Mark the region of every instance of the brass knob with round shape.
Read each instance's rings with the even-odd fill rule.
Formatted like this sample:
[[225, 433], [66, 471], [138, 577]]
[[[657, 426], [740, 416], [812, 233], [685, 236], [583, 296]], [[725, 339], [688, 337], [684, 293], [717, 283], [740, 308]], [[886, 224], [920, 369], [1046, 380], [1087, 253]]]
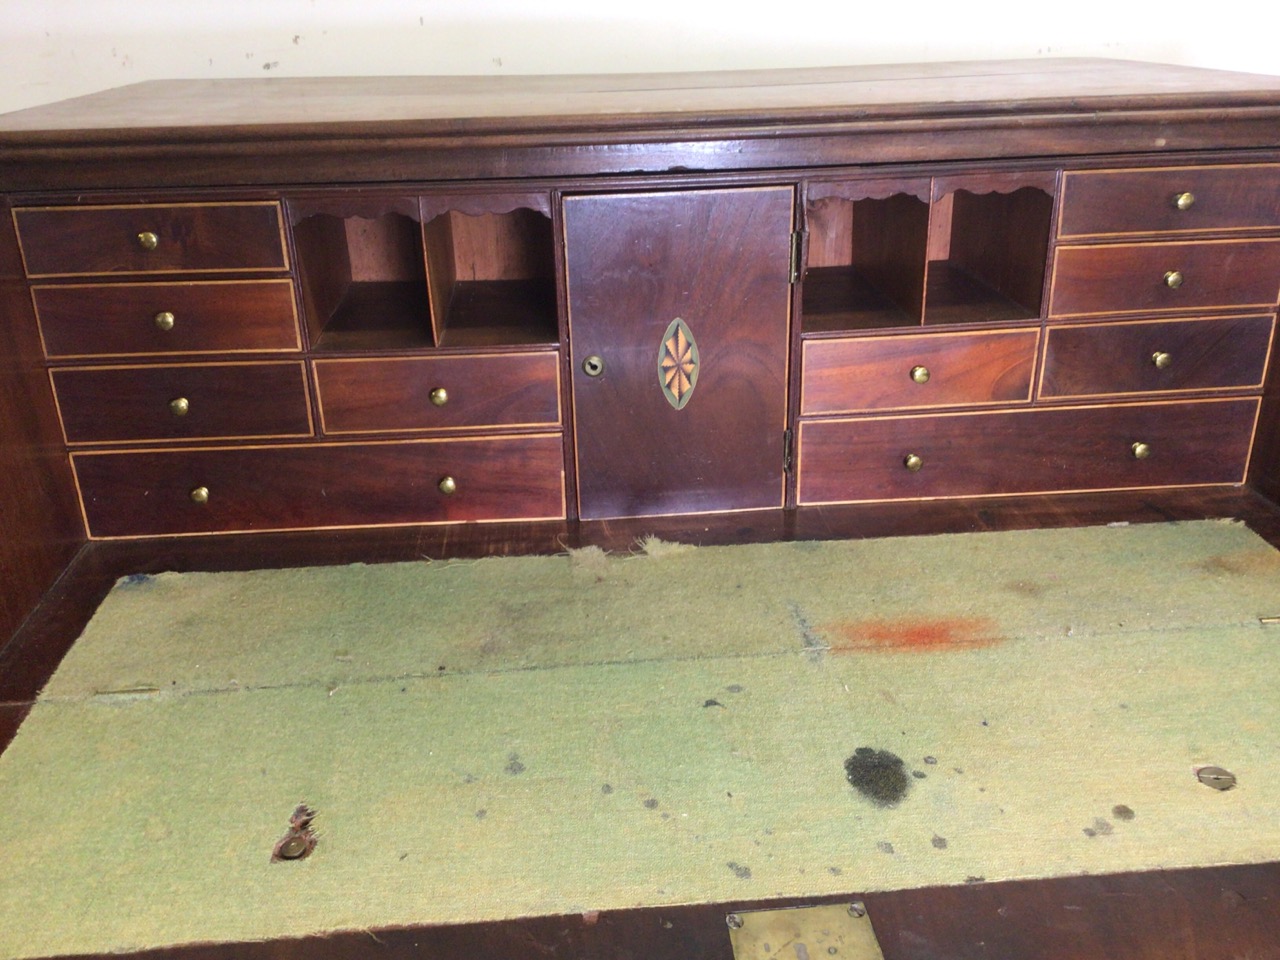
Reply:
[[1131, 451], [1134, 458], [1138, 460], [1144, 460], [1150, 457], [1152, 452], [1150, 445], [1144, 442], [1138, 441], [1131, 444]]
[[189, 496], [190, 500], [194, 503], [203, 505], [209, 501], [210, 493], [209, 489], [204, 486], [197, 486], [190, 491]]
[[445, 476], [438, 482], [437, 486], [440, 492], [447, 496], [453, 495], [457, 490], [457, 481], [451, 476]]
[[429, 393], [430, 402], [437, 407], [442, 407], [447, 404], [449, 397], [447, 390], [443, 387], [436, 387]]
[[920, 365], [911, 367], [910, 374], [912, 381], [918, 384], [924, 384], [928, 382], [931, 375], [929, 370], [926, 366]]
[[1151, 359], [1152, 364], [1159, 370], [1165, 370], [1172, 364], [1172, 356], [1167, 352], [1161, 351], [1157, 351], [1152, 354]]
[[1183, 274], [1179, 271], [1173, 270], [1165, 273], [1163, 278], [1165, 285], [1171, 289], [1176, 289], [1182, 286], [1184, 281]]
[[912, 453], [903, 458], [903, 466], [910, 472], [919, 472], [923, 466], [923, 460], [919, 455]]
[[161, 311], [156, 313], [153, 319], [153, 323], [157, 329], [163, 332], [171, 331], [174, 328], [176, 319], [174, 314], [170, 311]]
[[1177, 210], [1181, 211], [1185, 211], [1191, 208], [1195, 201], [1194, 195], [1189, 192], [1180, 192], [1174, 198], [1174, 205]]
[[184, 397], [178, 397], [169, 402], [168, 407], [173, 416], [178, 417], [186, 416], [190, 410], [190, 403], [188, 399]]
[[137, 234], [136, 238], [139, 245], [143, 250], [149, 251], [153, 251], [158, 247], [159, 239], [158, 235], [151, 231], [142, 231]]

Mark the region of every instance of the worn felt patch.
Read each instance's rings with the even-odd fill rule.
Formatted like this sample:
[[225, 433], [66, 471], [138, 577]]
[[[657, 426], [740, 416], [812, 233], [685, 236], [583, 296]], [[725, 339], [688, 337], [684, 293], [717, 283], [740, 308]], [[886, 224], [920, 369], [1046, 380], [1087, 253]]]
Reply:
[[[571, 556], [132, 578], [117, 585], [0, 761], [0, 956], [21, 957], [681, 903], [812, 896], [937, 884], [1276, 859], [1280, 854], [1280, 702], [1271, 679], [1280, 667], [1280, 635], [1258, 619], [1280, 612], [1280, 554], [1238, 523], [1195, 523], [861, 541], [579, 553]], [[305, 802], [312, 848], [300, 859], [273, 858]], [[1237, 775], [1234, 790], [1208, 789], [1195, 772], [1212, 763]]]

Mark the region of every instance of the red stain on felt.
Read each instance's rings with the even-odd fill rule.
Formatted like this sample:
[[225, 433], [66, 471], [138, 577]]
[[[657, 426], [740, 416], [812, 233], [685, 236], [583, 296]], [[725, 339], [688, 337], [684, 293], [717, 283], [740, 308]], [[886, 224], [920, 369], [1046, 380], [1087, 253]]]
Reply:
[[1003, 641], [991, 618], [966, 618], [871, 620], [830, 624], [821, 632], [831, 639], [830, 652], [838, 654], [866, 651], [922, 651], [974, 649], [992, 646]]

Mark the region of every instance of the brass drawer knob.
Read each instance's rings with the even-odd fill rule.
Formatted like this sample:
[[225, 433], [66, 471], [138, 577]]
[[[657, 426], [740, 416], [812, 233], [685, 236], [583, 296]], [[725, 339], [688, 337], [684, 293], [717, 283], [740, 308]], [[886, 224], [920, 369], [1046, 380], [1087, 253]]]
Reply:
[[1177, 289], [1183, 284], [1184, 278], [1180, 271], [1167, 271], [1164, 275], [1164, 282], [1166, 286], [1172, 289]]
[[170, 401], [168, 405], [170, 412], [176, 417], [181, 417], [187, 415], [190, 409], [190, 403], [188, 399], [184, 397], [179, 397]]
[[190, 491], [189, 497], [192, 502], [198, 504], [206, 504], [209, 499], [210, 493], [208, 488], [204, 486], [198, 486]]
[[911, 368], [910, 372], [910, 376], [913, 381], [918, 384], [924, 384], [928, 382], [931, 375], [929, 369], [922, 365], [916, 365]]
[[172, 330], [175, 325], [175, 315], [169, 311], [161, 311], [156, 314], [153, 319], [154, 324], [158, 330], [166, 332]]
[[1140, 460], [1144, 460], [1150, 457], [1152, 451], [1150, 446], [1146, 442], [1134, 442], [1131, 446], [1131, 451], [1134, 458]]
[[144, 231], [137, 234], [137, 242], [142, 249], [148, 251], [154, 251], [157, 247], [159, 242], [159, 238], [157, 234], [151, 231]]
[[431, 390], [429, 397], [432, 404], [439, 407], [443, 407], [448, 402], [449, 396], [447, 390], [442, 387], [438, 387]]
[[451, 476], [444, 476], [438, 483], [438, 488], [441, 493], [447, 496], [453, 495], [457, 490], [457, 484], [455, 479]]
[[1189, 192], [1183, 192], [1176, 195], [1174, 199], [1174, 205], [1177, 210], [1182, 211], [1188, 210], [1195, 203], [1195, 198], [1193, 194]]
[[1172, 359], [1171, 354], [1162, 351], [1158, 351], [1152, 354], [1151, 361], [1158, 370], [1165, 370], [1171, 365]]
[[907, 455], [903, 461], [904, 467], [910, 472], [918, 472], [922, 469], [923, 463], [923, 459], [918, 455], [913, 453]]

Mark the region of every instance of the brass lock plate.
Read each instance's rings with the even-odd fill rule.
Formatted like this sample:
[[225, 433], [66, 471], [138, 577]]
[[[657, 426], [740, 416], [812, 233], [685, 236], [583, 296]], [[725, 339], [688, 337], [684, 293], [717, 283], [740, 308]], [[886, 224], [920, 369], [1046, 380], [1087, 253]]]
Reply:
[[858, 903], [840, 903], [829, 905], [742, 912], [728, 915], [727, 921], [735, 960], [772, 960], [779, 957], [788, 960], [884, 960], [865, 905]]

